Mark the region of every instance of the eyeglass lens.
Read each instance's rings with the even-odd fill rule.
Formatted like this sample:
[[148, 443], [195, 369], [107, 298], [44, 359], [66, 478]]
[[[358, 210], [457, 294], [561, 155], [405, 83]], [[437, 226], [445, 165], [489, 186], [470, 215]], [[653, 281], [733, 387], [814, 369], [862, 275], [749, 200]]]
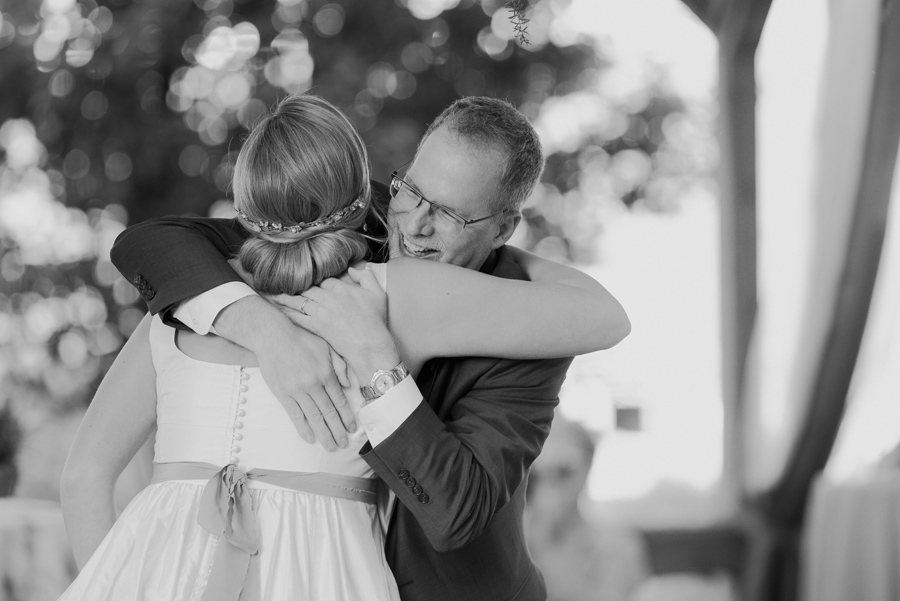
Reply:
[[424, 200], [429, 206], [429, 213], [435, 226], [445, 231], [458, 233], [464, 228], [465, 224], [462, 220], [440, 205], [430, 201], [416, 191], [405, 180], [395, 175], [392, 179], [391, 190], [394, 207], [403, 212], [409, 212], [419, 207]]

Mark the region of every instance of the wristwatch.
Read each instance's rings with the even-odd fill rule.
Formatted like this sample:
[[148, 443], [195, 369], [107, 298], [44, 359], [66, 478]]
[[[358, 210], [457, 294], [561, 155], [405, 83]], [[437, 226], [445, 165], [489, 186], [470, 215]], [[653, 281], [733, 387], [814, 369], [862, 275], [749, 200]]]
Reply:
[[389, 370], [379, 370], [375, 372], [369, 384], [360, 387], [363, 398], [367, 402], [374, 400], [382, 396], [390, 390], [409, 375], [409, 371], [402, 362], [395, 367]]

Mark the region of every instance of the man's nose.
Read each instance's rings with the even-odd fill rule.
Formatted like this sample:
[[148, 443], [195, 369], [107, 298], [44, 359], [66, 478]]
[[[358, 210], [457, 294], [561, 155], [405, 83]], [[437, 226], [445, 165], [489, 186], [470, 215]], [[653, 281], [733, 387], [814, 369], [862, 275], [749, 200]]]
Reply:
[[423, 201], [419, 206], [406, 214], [406, 219], [404, 225], [404, 233], [408, 235], [430, 236], [434, 233], [434, 229], [430, 211], [430, 205]]

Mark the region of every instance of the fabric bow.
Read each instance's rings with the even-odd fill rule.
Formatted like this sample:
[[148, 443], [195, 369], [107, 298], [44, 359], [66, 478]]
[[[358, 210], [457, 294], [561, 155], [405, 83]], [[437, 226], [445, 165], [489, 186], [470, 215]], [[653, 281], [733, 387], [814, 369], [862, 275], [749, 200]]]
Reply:
[[202, 493], [198, 517], [198, 524], [209, 532], [220, 537], [209, 578], [202, 601], [253, 601], [259, 598], [258, 565], [250, 571], [251, 560], [259, 550], [258, 531], [250, 493], [246, 486], [247, 475], [230, 463], [217, 472], [206, 484]]

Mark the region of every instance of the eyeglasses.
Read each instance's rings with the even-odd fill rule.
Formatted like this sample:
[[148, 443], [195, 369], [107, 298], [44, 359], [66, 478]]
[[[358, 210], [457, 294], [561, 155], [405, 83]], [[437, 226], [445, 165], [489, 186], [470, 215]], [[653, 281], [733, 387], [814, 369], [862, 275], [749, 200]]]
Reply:
[[408, 213], [418, 208], [423, 201], [429, 205], [429, 214], [435, 227], [451, 235], [457, 235], [468, 226], [491, 218], [504, 212], [500, 211], [487, 216], [475, 219], [466, 219], [450, 208], [427, 199], [411, 184], [399, 176], [400, 169], [392, 173], [390, 192], [392, 199], [391, 208], [397, 212]]

